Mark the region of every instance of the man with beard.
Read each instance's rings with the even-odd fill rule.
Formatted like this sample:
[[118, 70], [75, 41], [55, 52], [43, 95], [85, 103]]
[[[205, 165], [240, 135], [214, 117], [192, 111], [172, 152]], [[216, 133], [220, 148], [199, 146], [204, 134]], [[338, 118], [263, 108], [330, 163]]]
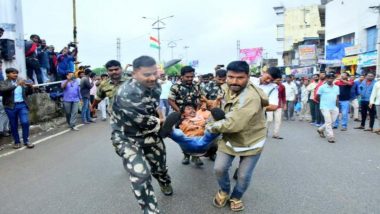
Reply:
[[157, 68], [155, 60], [151, 57], [147, 56], [141, 56], [133, 61], [133, 78], [125, 82], [118, 90], [114, 98], [112, 109], [112, 141], [117, 154], [123, 158], [124, 167], [129, 174], [132, 185], [133, 192], [144, 214], [153, 213], [153, 214], [160, 213], [157, 204], [157, 202], [151, 182], [151, 175], [157, 179], [163, 193], [168, 196], [173, 194], [170, 177], [167, 172], [165, 146], [163, 141], [158, 132], [164, 119], [159, 107], [161, 88], [157, 81]]
[[[229, 200], [231, 211], [240, 211], [244, 210], [244, 205], [241, 199], [249, 186], [254, 169], [257, 163], [266, 140], [266, 133], [264, 109], [268, 103], [268, 98], [263, 90], [253, 85], [249, 79], [249, 65], [244, 61], [233, 61], [227, 67], [227, 84], [222, 109], [226, 114], [224, 119], [215, 122], [208, 125], [207, 130], [213, 133], [221, 133], [222, 137], [219, 142], [218, 154], [216, 159], [214, 168], [218, 183], [220, 188], [213, 201], [214, 206], [221, 208], [225, 206]], [[240, 158], [237, 183], [230, 195], [231, 187], [229, 171], [233, 161], [238, 156]]]
[[108, 107], [108, 112], [110, 112], [109, 110], [111, 109], [113, 101], [113, 98], [119, 86], [124, 83], [126, 79], [122, 77], [122, 70], [120, 62], [115, 60], [109, 60], [105, 65], [109, 78], [101, 83], [98, 88], [96, 96], [94, 101], [91, 106], [91, 112], [94, 112], [98, 104], [103, 100], [108, 97], [110, 105]]
[[[181, 70], [181, 82], [175, 84], [171, 87], [168, 100], [170, 105], [174, 111], [179, 112], [188, 104], [191, 104], [195, 106], [198, 111], [200, 104], [202, 91], [199, 85], [194, 83], [195, 69], [190, 66], [184, 66]], [[204, 165], [203, 164], [199, 157], [192, 156], [192, 161], [198, 166]], [[181, 164], [188, 165], [190, 162], [190, 155], [184, 153], [184, 158]]]
[[326, 132], [328, 143], [335, 143], [334, 133], [333, 132], [332, 125], [336, 120], [339, 113], [338, 105], [339, 101], [338, 97], [340, 92], [339, 87], [333, 84], [335, 77], [333, 73], [326, 74], [326, 84], [322, 85], [318, 90], [316, 99], [319, 101], [319, 106], [324, 118], [325, 122], [322, 126], [317, 129], [318, 134], [319, 133], [320, 137], [324, 138], [325, 136], [324, 132]]

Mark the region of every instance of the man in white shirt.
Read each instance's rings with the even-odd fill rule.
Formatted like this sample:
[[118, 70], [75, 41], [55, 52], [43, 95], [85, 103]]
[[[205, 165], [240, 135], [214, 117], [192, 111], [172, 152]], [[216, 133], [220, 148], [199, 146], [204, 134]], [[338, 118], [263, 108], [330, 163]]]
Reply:
[[[281, 72], [278, 68], [274, 67], [270, 67], [272, 68], [269, 68], [267, 73], [263, 73], [263, 75], [259, 78], [251, 77], [250, 79], [253, 84], [261, 88], [267, 95], [269, 99], [269, 105], [266, 109], [267, 122], [266, 125], [268, 129], [270, 125], [273, 121], [275, 116], [273, 111], [277, 111], [279, 104], [278, 85], [274, 83], [274, 81], [282, 78], [282, 76]], [[279, 139], [283, 139], [275, 135], [274, 134], [274, 138]]]
[[263, 90], [267, 95], [269, 99], [269, 106], [266, 107], [266, 111], [273, 111], [277, 109], [278, 103], [278, 91], [277, 84], [276, 84], [272, 82], [276, 79], [281, 78], [281, 71], [277, 68], [273, 67], [268, 69], [268, 72], [262, 74], [262, 76], [258, 78], [255, 77], [251, 77], [250, 80], [255, 86], [257, 86]]
[[168, 98], [170, 91], [171, 86], [172, 88], [172, 82], [168, 80], [167, 79], [165, 75], [161, 75], [160, 82], [162, 90], [160, 97], [160, 108], [165, 108], [165, 117], [169, 114], [170, 108], [169, 101], [168, 103]]
[[[369, 108], [371, 108], [371, 109], [376, 107], [376, 111], [379, 124], [380, 124], [380, 81], [377, 81], [374, 86], [370, 97], [370, 101]], [[374, 134], [375, 133], [379, 135], [380, 135], [380, 129], [376, 129], [378, 130], [374, 130]]]
[[292, 76], [286, 76], [286, 82], [283, 84], [285, 87], [286, 94], [287, 108], [285, 111], [285, 119], [288, 120], [290, 120], [289, 119], [293, 121], [295, 120], [294, 115], [294, 110], [295, 102], [297, 97], [298, 91], [298, 89], [296, 85], [292, 80]]

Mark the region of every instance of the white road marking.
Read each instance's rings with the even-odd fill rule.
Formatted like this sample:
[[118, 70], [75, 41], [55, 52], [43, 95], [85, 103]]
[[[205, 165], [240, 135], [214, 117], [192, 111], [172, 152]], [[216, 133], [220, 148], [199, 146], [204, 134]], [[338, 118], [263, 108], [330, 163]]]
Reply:
[[[40, 143], [44, 142], [48, 140], [64, 134], [68, 132], [71, 132], [71, 129], [66, 129], [68, 130], [65, 130], [50, 136], [44, 138], [31, 143], [35, 144], [33, 145], [36, 145]], [[24, 147], [23, 147], [19, 149], [8, 152], [0, 155], [0, 158], [5, 157], [11, 155], [15, 153], [26, 149], [25, 145]], [[80, 124], [76, 126], [77, 128], [82, 126], [85, 124]]]

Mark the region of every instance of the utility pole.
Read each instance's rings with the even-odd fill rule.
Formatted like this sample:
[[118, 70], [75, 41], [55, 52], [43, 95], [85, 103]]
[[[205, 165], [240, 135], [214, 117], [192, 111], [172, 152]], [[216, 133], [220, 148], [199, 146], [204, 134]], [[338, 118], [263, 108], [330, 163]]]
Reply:
[[160, 34], [160, 30], [166, 28], [162, 26], [160, 26], [160, 22], [163, 26], [164, 25], [166, 24], [162, 21], [165, 19], [171, 18], [175, 16], [174, 15], [170, 16], [163, 18], [157, 17], [157, 19], [150, 18], [146, 17], [141, 17], [145, 19], [151, 19], [156, 21], [152, 24], [153, 27], [151, 28], [157, 30], [157, 37], [159, 45], [158, 52], [158, 59], [160, 63], [161, 61], [161, 45]]
[[[77, 39], [77, 32], [76, 15], [76, 0], [73, 0], [73, 41], [76, 46], [77, 50], [78, 50]], [[79, 69], [78, 68], [78, 54], [75, 59], [75, 70]]]
[[380, 77], [380, 5], [376, 6], [368, 7], [373, 10], [378, 14], [377, 27], [377, 46], [376, 44], [377, 54], [376, 69], [376, 73], [377, 77]]
[[119, 62], [121, 61], [121, 39], [119, 38], [117, 38], [116, 49], [116, 57]]
[[240, 40], [237, 40], [237, 60], [240, 60]]

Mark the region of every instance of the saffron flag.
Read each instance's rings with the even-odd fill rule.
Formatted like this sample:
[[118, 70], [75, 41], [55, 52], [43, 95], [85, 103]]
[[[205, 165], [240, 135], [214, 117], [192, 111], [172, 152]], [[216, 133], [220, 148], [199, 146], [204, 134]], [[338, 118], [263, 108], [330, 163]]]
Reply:
[[160, 49], [160, 43], [158, 39], [154, 37], [150, 36], [150, 47], [157, 49]]
[[246, 49], [241, 49], [240, 52], [240, 59], [247, 62], [249, 64], [253, 64], [261, 60], [262, 56], [263, 48], [250, 48]]

